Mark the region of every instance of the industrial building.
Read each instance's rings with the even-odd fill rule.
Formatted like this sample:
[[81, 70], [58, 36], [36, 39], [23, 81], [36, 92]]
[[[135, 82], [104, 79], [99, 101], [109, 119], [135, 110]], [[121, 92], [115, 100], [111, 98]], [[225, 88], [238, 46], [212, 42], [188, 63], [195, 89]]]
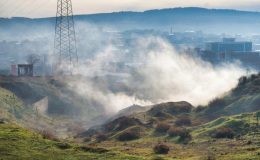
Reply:
[[252, 42], [241, 41], [241, 42], [236, 41], [235, 38], [223, 38], [223, 41], [221, 42], [211, 42], [206, 44], [206, 50], [209, 51], [216, 53], [237, 52], [242, 52], [247, 53], [252, 52]]
[[253, 47], [252, 42], [242, 41], [238, 41], [237, 42], [235, 38], [222, 38], [224, 39], [220, 42], [212, 42], [206, 43], [205, 50], [200, 51], [200, 53], [203, 58], [204, 59], [216, 64], [224, 62], [232, 62], [237, 61], [241, 62], [242, 65], [246, 67], [250, 67], [259, 70], [260, 68], [260, 52], [253, 51]]

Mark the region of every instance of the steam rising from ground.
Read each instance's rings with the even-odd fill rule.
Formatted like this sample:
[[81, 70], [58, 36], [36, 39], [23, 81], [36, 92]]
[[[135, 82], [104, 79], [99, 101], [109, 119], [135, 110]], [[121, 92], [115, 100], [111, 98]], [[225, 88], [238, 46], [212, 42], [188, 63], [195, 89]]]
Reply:
[[[226, 64], [221, 66], [215, 67], [208, 63], [200, 59], [184, 53], [178, 53], [171, 44], [161, 38], [155, 37], [146, 37], [144, 38], [140, 38], [135, 41], [135, 47], [131, 49], [129, 54], [135, 55], [131, 63], [134, 67], [128, 73], [120, 73], [118, 80], [119, 80], [118, 84], [123, 85], [123, 89], [115, 91], [112, 89], [110, 81], [105, 78], [102, 82], [93, 80], [79, 79], [76, 81], [72, 81], [68, 84], [80, 94], [104, 106], [108, 112], [114, 112], [134, 104], [147, 105], [169, 101], [188, 101], [194, 105], [205, 104], [216, 97], [223, 95], [223, 94], [236, 86], [239, 78], [247, 72], [237, 64]], [[109, 45], [97, 53], [93, 59], [87, 62], [82, 62], [77, 71], [77, 73], [89, 77], [89, 76], [93, 77], [108, 73], [112, 74], [111, 68], [106, 65], [110, 62], [127, 61], [126, 55], [120, 55], [115, 51], [119, 48], [113, 45]], [[116, 80], [112, 83], [117, 84]]]

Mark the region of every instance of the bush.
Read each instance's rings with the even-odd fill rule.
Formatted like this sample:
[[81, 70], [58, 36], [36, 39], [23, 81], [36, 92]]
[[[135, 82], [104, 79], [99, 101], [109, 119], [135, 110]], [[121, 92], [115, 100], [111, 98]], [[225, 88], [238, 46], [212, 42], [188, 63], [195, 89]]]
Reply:
[[157, 131], [155, 132], [161, 133], [165, 133], [169, 130], [170, 126], [168, 123], [164, 122], [159, 122], [157, 125], [155, 130]]
[[140, 136], [141, 128], [139, 127], [134, 127], [136, 128], [132, 128], [124, 131], [117, 136], [117, 140], [122, 141], [127, 141], [134, 140], [140, 138]]
[[195, 109], [195, 112], [198, 113], [206, 109], [206, 107], [204, 106], [199, 105], [199, 107], [198, 105]]
[[104, 134], [98, 134], [96, 137], [96, 141], [99, 142], [100, 142], [104, 141], [108, 139], [108, 136]]
[[231, 128], [225, 127], [221, 127], [219, 128], [214, 132], [212, 137], [215, 138], [226, 138], [233, 139], [234, 137], [234, 132]]
[[179, 138], [180, 136], [179, 141], [188, 141], [192, 139], [192, 137], [189, 131], [186, 129], [175, 127], [171, 127], [168, 131], [168, 135], [171, 137], [175, 137], [179, 136]]
[[57, 143], [56, 146], [61, 149], [68, 149], [72, 147], [67, 143]]
[[181, 117], [175, 121], [175, 125], [178, 126], [185, 126], [186, 125], [187, 126], [192, 124], [190, 123], [192, 123], [190, 118], [186, 116], [182, 116], [184, 117]]
[[42, 136], [45, 140], [46, 139], [54, 141], [59, 141], [59, 139], [49, 130], [41, 130], [39, 131], [38, 131]]
[[172, 127], [168, 130], [168, 134], [171, 138], [172, 137], [180, 136], [182, 134], [183, 130], [184, 129], [176, 127]]
[[91, 142], [92, 138], [91, 140], [91, 137], [85, 137], [83, 140], [83, 142]]
[[187, 142], [191, 140], [192, 138], [191, 134], [189, 133], [191, 132], [186, 129], [182, 129], [184, 130], [180, 133], [179, 137], [180, 135], [180, 137], [179, 141], [183, 142]]
[[164, 144], [158, 144], [153, 148], [154, 152], [154, 153], [159, 154], [168, 154], [169, 150], [170, 150], [168, 146]]
[[99, 153], [101, 154], [104, 153], [108, 152], [109, 150], [102, 148], [97, 148], [89, 146], [81, 146], [80, 149], [86, 152]]

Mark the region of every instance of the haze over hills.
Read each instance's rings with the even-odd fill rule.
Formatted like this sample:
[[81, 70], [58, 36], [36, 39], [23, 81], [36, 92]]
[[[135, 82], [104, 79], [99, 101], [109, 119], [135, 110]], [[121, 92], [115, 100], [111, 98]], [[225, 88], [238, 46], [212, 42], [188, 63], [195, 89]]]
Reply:
[[[0, 17], [0, 159], [50, 159], [63, 159], [134, 160], [154, 160], [187, 159], [196, 160], [200, 159], [243, 160], [247, 159], [258, 160], [260, 153], [260, 105], [260, 74], [257, 69], [252, 69], [242, 64], [236, 59], [231, 59], [226, 52], [241, 54], [250, 58], [250, 64], [260, 62], [260, 47], [260, 12], [252, 12], [232, 10], [196, 8], [192, 7], [155, 10], [151, 10], [143, 12], [127, 12], [107, 13], [75, 16], [76, 26], [76, 38], [78, 62], [73, 68], [71, 62], [55, 63], [56, 54], [53, 49], [55, 17], [34, 19], [19, 17], [9, 19]], [[229, 44], [222, 51], [210, 49], [204, 47], [215, 41], [219, 43]], [[58, 41], [64, 43], [71, 51], [71, 41], [65, 42], [60, 34]], [[214, 62], [209, 61], [203, 56], [207, 52]], [[66, 25], [64, 33], [69, 33], [70, 25]], [[233, 48], [233, 43], [236, 48], [229, 51], [229, 47]], [[65, 53], [62, 49], [58, 54]], [[218, 42], [223, 37], [223, 42]]]
[[[75, 18], [76, 24], [81, 23], [87, 23], [96, 24], [113, 28], [117, 30], [142, 29], [158, 29], [165, 30], [169, 31], [172, 26], [174, 31], [197, 30], [203, 30], [204, 32], [223, 33], [233, 33], [240, 34], [244, 33], [249, 34], [255, 34], [259, 30], [260, 26], [260, 13], [258, 12], [243, 11], [222, 9], [209, 9], [201, 8], [189, 7], [187, 8], [178, 8], [155, 10], [151, 10], [143, 12], [122, 12], [106, 13], [83, 15], [76, 15]], [[0, 29], [6, 29], [6, 31], [11, 31], [17, 27], [17, 26], [21, 27], [24, 31], [29, 31], [36, 28], [41, 29], [53, 29], [55, 22], [55, 18], [41, 18], [37, 19], [21, 18], [0, 18]]]

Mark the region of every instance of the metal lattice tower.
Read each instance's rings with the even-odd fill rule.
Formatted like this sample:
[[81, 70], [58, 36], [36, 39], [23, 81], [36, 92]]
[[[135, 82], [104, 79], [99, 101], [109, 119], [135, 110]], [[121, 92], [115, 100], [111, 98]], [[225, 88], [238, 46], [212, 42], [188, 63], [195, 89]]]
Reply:
[[55, 37], [55, 51], [56, 63], [57, 67], [61, 67], [61, 65], [63, 69], [65, 64], [68, 67], [72, 67], [76, 65], [78, 61], [75, 32], [73, 15], [72, 4], [71, 0], [57, 0], [57, 12], [56, 16]]

